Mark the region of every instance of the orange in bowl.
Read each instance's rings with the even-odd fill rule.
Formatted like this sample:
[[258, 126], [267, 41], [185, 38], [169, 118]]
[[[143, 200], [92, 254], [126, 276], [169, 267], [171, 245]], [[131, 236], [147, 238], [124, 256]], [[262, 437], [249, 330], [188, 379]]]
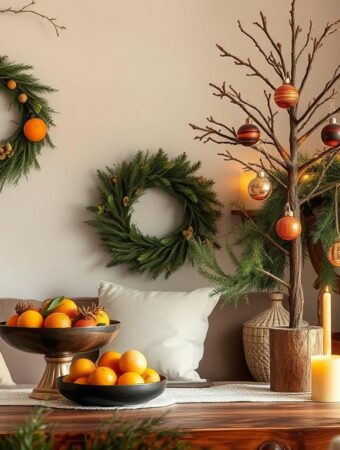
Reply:
[[71, 380], [75, 380], [81, 377], [88, 377], [95, 369], [96, 371], [96, 366], [94, 362], [92, 360], [85, 358], [81, 358], [76, 360], [71, 364], [69, 376]]
[[119, 361], [119, 367], [121, 372], [134, 372], [140, 375], [144, 373], [147, 367], [147, 361], [144, 355], [140, 352], [136, 350], [128, 350], [122, 355]]
[[147, 368], [143, 374], [142, 375], [143, 378], [145, 383], [149, 383], [158, 382], [160, 381], [160, 376], [158, 373], [158, 372], [151, 368]]
[[[87, 385], [88, 383], [88, 377], [86, 376], [81, 377], [77, 378], [74, 382], [76, 384], [83, 384]], [[65, 381], [64, 379], [63, 381]]]
[[116, 384], [117, 380], [117, 376], [115, 372], [111, 369], [107, 367], [97, 367], [89, 376], [89, 384], [94, 385], [112, 385]]
[[63, 298], [59, 305], [53, 312], [58, 312], [66, 314], [69, 318], [73, 318], [77, 315], [78, 309], [77, 304], [71, 299], [67, 298]]
[[120, 374], [119, 361], [121, 357], [121, 353], [114, 351], [106, 351], [108, 352], [103, 353], [99, 360], [98, 361], [98, 367], [108, 367], [115, 371], [117, 375], [119, 372]]
[[73, 325], [72, 324], [70, 317], [64, 313], [60, 312], [54, 312], [47, 316], [44, 322], [44, 327], [47, 328], [69, 328]]
[[126, 372], [119, 376], [117, 383], [119, 385], [128, 385], [145, 384], [143, 377], [137, 373], [133, 372]]

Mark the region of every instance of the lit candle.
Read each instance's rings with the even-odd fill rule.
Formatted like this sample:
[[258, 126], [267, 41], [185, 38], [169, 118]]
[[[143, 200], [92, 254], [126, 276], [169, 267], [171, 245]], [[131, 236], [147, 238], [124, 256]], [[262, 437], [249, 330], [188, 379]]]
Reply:
[[323, 349], [324, 355], [331, 356], [331, 296], [330, 291], [328, 286], [326, 286], [322, 299], [322, 304], [323, 312], [322, 310], [323, 320]]
[[322, 402], [340, 402], [340, 356], [331, 354], [331, 295], [328, 286], [327, 286], [323, 294], [322, 300], [323, 310], [323, 342], [324, 355], [311, 356], [312, 388], [312, 400]]

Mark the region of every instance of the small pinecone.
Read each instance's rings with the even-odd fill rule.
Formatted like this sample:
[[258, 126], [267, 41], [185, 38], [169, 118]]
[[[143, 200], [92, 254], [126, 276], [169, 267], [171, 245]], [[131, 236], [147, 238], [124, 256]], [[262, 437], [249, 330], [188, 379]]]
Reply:
[[15, 307], [15, 310], [16, 314], [20, 316], [22, 314], [26, 311], [29, 310], [39, 310], [30, 302], [26, 302], [20, 301], [22, 302], [17, 303]]
[[86, 306], [88, 307], [83, 306], [79, 306], [81, 307], [78, 307], [78, 311], [76, 316], [74, 319], [74, 321], [76, 321], [80, 319], [95, 319], [95, 314], [92, 309], [92, 307]]
[[100, 305], [97, 305], [94, 303], [93, 302], [89, 308], [90, 311], [95, 315], [99, 313], [99, 312], [104, 310], [104, 307]]

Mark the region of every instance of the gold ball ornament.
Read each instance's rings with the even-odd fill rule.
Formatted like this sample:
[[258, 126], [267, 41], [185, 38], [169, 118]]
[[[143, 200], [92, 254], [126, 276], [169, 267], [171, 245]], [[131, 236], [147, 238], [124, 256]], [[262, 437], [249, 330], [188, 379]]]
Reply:
[[7, 83], [7, 88], [10, 90], [15, 90], [17, 86], [17, 83], [13, 80], [8, 80]]
[[18, 95], [18, 102], [22, 104], [26, 103], [28, 99], [28, 96], [24, 93], [22, 93]]
[[265, 177], [265, 173], [261, 170], [254, 179], [251, 180], [248, 186], [248, 192], [250, 197], [256, 200], [261, 201], [265, 200], [266, 199], [270, 196], [272, 191], [272, 187], [271, 183], [269, 179]]
[[329, 249], [327, 253], [327, 256], [329, 263], [336, 267], [340, 267], [340, 237], [338, 237]]

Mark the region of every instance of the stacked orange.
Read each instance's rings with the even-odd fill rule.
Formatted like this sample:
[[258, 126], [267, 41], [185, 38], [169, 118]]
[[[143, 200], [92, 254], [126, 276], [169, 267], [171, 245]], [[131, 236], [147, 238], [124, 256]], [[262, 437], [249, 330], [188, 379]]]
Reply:
[[91, 360], [84, 358], [77, 359], [72, 363], [69, 374], [63, 378], [63, 382], [72, 382], [78, 384], [101, 385], [111, 386], [116, 385], [132, 385], [156, 382], [160, 381], [160, 377], [157, 371], [147, 367], [147, 361], [144, 355], [140, 352], [136, 350], [129, 350], [122, 354], [115, 351], [109, 351], [103, 354], [98, 361], [97, 365]]
[[59, 328], [82, 327], [86, 327], [110, 324], [110, 319], [108, 315], [102, 307], [94, 305], [87, 308], [79, 307], [71, 298], [59, 297], [44, 301], [41, 308], [37, 308], [29, 302], [21, 302], [16, 305], [15, 309], [16, 313], [7, 320], [6, 325], [13, 327], [17, 326], [21, 327], [38, 328]]

